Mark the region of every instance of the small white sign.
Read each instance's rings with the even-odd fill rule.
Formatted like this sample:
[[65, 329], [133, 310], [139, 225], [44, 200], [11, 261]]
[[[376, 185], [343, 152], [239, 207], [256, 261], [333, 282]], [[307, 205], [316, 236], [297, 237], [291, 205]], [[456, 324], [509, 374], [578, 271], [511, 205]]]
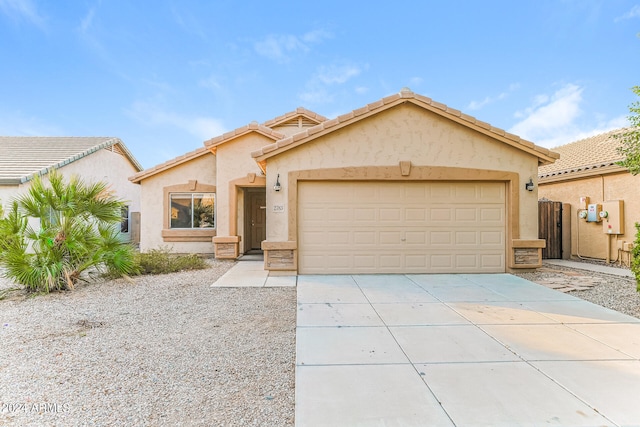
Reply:
[[273, 208], [273, 212], [276, 213], [284, 213], [285, 210], [285, 206], [283, 205], [274, 205]]

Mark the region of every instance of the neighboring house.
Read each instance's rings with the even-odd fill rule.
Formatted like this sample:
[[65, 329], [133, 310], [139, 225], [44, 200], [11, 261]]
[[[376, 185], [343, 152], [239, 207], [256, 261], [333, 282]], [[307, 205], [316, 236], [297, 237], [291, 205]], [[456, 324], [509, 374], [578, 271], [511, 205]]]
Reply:
[[120, 139], [111, 137], [18, 137], [0, 136], [0, 202], [6, 208], [14, 197], [27, 191], [34, 177], [39, 175], [45, 177], [50, 170], [58, 169], [66, 179], [76, 174], [87, 182], [107, 181], [117, 196], [127, 202], [127, 208], [123, 211], [122, 232], [125, 237], [135, 242], [139, 239], [139, 230], [134, 229], [139, 222], [140, 202], [140, 187], [131, 183], [127, 177], [143, 169]]
[[[640, 220], [640, 177], [631, 175], [627, 169], [615, 164], [624, 158], [618, 151], [621, 142], [613, 136], [625, 129], [620, 129], [571, 143], [554, 149], [562, 157], [553, 164], [546, 165], [539, 167], [539, 197], [558, 202], [562, 202], [564, 211], [562, 223], [566, 236], [563, 243], [563, 258], [576, 258], [581, 257], [615, 261], [619, 258], [628, 262], [628, 246], [624, 247], [622, 242], [634, 242], [636, 230], [634, 224]], [[602, 207], [608, 218], [601, 218], [598, 211]], [[589, 205], [592, 205], [593, 216], [589, 218]]]
[[[142, 186], [142, 251], [166, 244], [181, 252], [210, 252], [221, 258], [234, 258], [251, 250], [262, 249], [265, 254], [265, 268], [282, 274], [503, 272], [518, 268], [533, 268], [541, 265], [541, 248], [545, 241], [538, 239], [536, 178], [539, 165], [553, 163], [557, 154], [406, 89], [331, 120], [302, 108], [259, 125], [255, 122], [205, 142], [204, 147], [130, 177]], [[524, 187], [531, 180], [530, 192]]]

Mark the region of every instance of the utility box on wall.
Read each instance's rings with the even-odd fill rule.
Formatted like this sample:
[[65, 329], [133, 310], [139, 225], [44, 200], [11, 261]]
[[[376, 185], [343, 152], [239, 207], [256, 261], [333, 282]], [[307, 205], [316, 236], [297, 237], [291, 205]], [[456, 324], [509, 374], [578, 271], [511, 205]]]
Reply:
[[600, 204], [589, 204], [587, 210], [587, 222], [599, 222], [603, 219], [600, 217], [600, 213], [602, 210], [602, 205]]
[[598, 215], [601, 217], [603, 225], [603, 232], [606, 234], [624, 234], [624, 219], [623, 200], [617, 200], [615, 201], [609, 201], [603, 202], [601, 213]]

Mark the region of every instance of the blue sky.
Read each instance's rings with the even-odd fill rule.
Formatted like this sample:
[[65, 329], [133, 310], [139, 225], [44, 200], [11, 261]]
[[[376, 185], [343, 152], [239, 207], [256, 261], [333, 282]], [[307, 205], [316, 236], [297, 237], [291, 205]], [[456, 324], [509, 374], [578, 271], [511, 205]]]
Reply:
[[629, 104], [636, 100], [630, 88], [640, 84], [640, 0], [396, 1], [351, 2], [327, 0], [320, 2], [281, 1], [109, 0], [0, 0], [0, 135], [119, 136], [146, 168], [202, 146], [205, 140], [253, 121], [264, 122], [301, 106], [331, 118], [407, 88], [549, 148], [625, 125]]

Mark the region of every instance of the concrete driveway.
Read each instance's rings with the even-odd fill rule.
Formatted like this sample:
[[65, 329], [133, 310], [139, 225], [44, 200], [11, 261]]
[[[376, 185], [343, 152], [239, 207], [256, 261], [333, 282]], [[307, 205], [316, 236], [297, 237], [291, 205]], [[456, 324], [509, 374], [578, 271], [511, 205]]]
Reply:
[[621, 314], [508, 274], [486, 275], [398, 275], [298, 276], [298, 295], [296, 383], [296, 426], [302, 426], [602, 426], [640, 426], [640, 320]]

